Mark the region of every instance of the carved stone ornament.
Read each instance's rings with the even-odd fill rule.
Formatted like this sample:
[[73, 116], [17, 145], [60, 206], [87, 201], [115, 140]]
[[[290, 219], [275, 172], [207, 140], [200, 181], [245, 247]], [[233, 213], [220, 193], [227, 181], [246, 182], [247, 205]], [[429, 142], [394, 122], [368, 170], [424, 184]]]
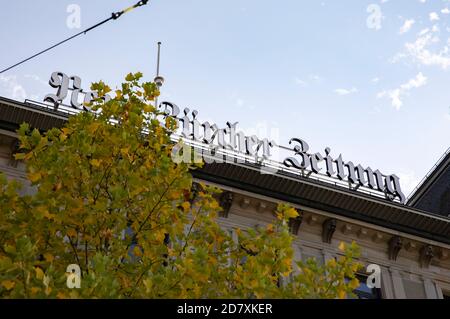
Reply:
[[290, 233], [294, 235], [298, 235], [298, 231], [303, 219], [303, 213], [297, 210], [298, 214], [298, 216], [294, 218], [290, 218], [289, 221], [289, 225], [288, 223]]
[[396, 260], [399, 253], [403, 246], [402, 238], [398, 236], [394, 236], [389, 240], [388, 247], [388, 256], [390, 260]]
[[224, 191], [220, 196], [219, 203], [222, 208], [222, 211], [219, 212], [219, 217], [222, 217], [227, 218], [229, 213], [229, 211], [232, 205], [233, 199], [233, 194], [232, 192]]
[[327, 243], [331, 243], [331, 240], [334, 233], [336, 229], [337, 221], [337, 220], [333, 218], [328, 218], [330, 219], [325, 220], [323, 224], [322, 225], [322, 238], [323, 242]]
[[421, 267], [426, 268], [428, 268], [434, 255], [433, 247], [430, 245], [426, 245], [421, 248], [420, 253], [419, 262]]

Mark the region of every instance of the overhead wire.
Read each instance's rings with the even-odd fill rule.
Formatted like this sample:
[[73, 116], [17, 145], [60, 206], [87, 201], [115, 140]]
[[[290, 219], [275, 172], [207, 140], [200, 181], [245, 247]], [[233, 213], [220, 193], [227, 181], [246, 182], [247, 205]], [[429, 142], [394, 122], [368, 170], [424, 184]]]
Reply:
[[148, 0], [141, 0], [134, 5], [122, 10], [117, 12], [113, 12], [110, 17], [84, 30], [49, 47], [31, 56], [12, 65], [0, 71], [0, 75], [1, 74], [18, 66], [44, 53], [64, 43], [69, 41], [98, 27], [102, 25], [111, 20], [116, 20], [124, 14], [129, 12], [134, 9], [138, 7], [146, 5], [148, 2]]

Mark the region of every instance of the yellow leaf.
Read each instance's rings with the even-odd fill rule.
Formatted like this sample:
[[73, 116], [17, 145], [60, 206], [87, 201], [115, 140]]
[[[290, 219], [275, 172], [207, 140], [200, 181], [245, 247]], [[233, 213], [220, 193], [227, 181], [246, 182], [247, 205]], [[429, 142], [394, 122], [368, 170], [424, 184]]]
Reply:
[[182, 193], [180, 191], [176, 190], [175, 190], [171, 192], [170, 193], [168, 197], [171, 199], [178, 199], [182, 197]]
[[353, 279], [349, 282], [349, 287], [352, 289], [356, 289], [359, 285], [359, 280], [355, 278]]
[[339, 247], [338, 245], [339, 250], [344, 251], [346, 247], [346, 246], [344, 242], [340, 242]]
[[29, 180], [32, 182], [37, 182], [41, 177], [41, 173], [39, 172], [35, 172], [37, 173], [30, 173], [28, 176]]
[[44, 277], [44, 273], [42, 269], [38, 267], [35, 268], [36, 273], [36, 277], [39, 279], [43, 279]]
[[95, 122], [91, 124], [90, 124], [87, 129], [89, 131], [87, 132], [94, 133], [100, 125], [100, 123]]
[[71, 237], [75, 237], [77, 234], [77, 233], [74, 229], [71, 229], [67, 230], [66, 234]]
[[213, 210], [218, 208], [219, 206], [218, 202], [216, 201], [212, 201], [210, 204], [211, 209], [213, 209]]
[[2, 282], [2, 284], [7, 290], [11, 290], [15, 285], [15, 282], [10, 280], [6, 280]]
[[15, 161], [16, 160], [21, 160], [25, 158], [26, 154], [24, 153], [18, 153], [14, 154]]
[[352, 272], [357, 272], [361, 266], [360, 264], [356, 263], [352, 265], [351, 268]]
[[127, 156], [129, 151], [129, 147], [123, 147], [125, 148], [121, 148], [120, 151], [123, 156]]
[[95, 159], [91, 159], [93, 160], [90, 160], [91, 165], [95, 167], [99, 167], [101, 163], [101, 160]]
[[175, 250], [168, 248], [168, 256], [171, 257], [176, 256], [177, 254], [177, 252]]
[[154, 111], [154, 107], [151, 105], [146, 104], [145, 106], [144, 104], [144, 109], [143, 107], [144, 112], [149, 113], [153, 111]]
[[216, 260], [218, 259], [213, 256], [210, 256], [209, 259], [209, 263], [212, 265], [216, 265], [218, 261]]
[[288, 208], [290, 209], [287, 209], [285, 213], [286, 217], [290, 218], [294, 218], [298, 216], [299, 215], [296, 209], [292, 208]]
[[61, 291], [59, 291], [56, 296], [58, 299], [65, 299], [67, 298], [65, 294]]
[[31, 290], [32, 294], [35, 294], [40, 291], [40, 288], [36, 287], [32, 287]]
[[155, 234], [156, 239], [158, 242], [162, 242], [164, 240], [165, 236], [165, 230], [163, 230], [156, 232], [156, 236]]
[[61, 129], [63, 133], [63, 134], [67, 135], [71, 133], [72, 131], [72, 129], [67, 128], [63, 128]]
[[44, 256], [45, 260], [48, 262], [52, 262], [54, 260], [54, 256], [53, 255], [49, 253], [45, 253]]
[[47, 209], [44, 209], [43, 212], [43, 216], [50, 220], [55, 218], [57, 216], [54, 214], [49, 213]]
[[188, 212], [190, 208], [190, 203], [188, 202], [183, 202], [181, 205], [184, 211], [184, 212]]
[[284, 265], [290, 268], [292, 265], [292, 260], [291, 258], [287, 258], [287, 257], [283, 259], [282, 262]]
[[346, 292], [343, 290], [339, 290], [338, 293], [338, 298], [341, 299], [342, 299], [346, 298]]
[[336, 262], [335, 258], [330, 258], [332, 259], [329, 259], [327, 263], [328, 263], [328, 266], [333, 268], [336, 267]]
[[137, 246], [136, 245], [133, 249], [133, 254], [138, 257], [142, 255], [142, 253], [139, 247]]

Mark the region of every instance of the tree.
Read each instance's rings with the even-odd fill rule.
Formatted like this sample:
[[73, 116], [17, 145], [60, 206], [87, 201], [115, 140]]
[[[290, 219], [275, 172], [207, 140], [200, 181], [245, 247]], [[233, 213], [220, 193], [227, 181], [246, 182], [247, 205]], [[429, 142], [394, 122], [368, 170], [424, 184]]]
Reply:
[[[216, 199], [219, 190], [202, 184], [198, 190], [193, 192], [191, 170], [197, 169], [200, 164], [174, 163], [171, 158], [173, 143], [169, 136], [176, 128], [175, 120], [165, 116], [151, 104], [159, 93], [155, 83], [141, 83], [142, 73], [129, 74], [114, 98], [106, 103], [97, 98], [89, 107], [90, 111], [71, 116], [65, 126], [42, 133], [24, 123], [19, 130], [20, 150], [15, 159], [26, 161], [28, 181], [37, 189], [33, 195], [21, 196], [19, 183], [0, 178], [0, 297], [33, 298], [277, 298], [343, 298], [359, 285], [355, 275], [359, 265], [354, 259], [358, 254], [358, 248], [354, 243], [342, 248], [342, 256], [321, 266], [311, 259], [306, 264], [293, 261], [292, 237], [288, 229], [288, 220], [297, 216], [297, 210], [284, 204], [279, 205], [273, 223], [257, 229], [237, 230], [237, 240], [219, 226], [216, 218], [220, 208]], [[71, 263], [80, 266], [81, 285], [80, 289], [71, 289], [66, 285], [67, 279], [73, 280], [76, 274], [65, 272]], [[100, 82], [91, 86], [102, 96], [111, 90], [108, 86]]]

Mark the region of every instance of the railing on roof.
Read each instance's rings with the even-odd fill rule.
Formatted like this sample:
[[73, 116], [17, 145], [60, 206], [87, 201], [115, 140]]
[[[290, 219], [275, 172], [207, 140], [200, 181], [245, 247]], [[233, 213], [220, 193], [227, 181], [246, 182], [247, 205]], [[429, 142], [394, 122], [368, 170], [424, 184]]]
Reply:
[[[293, 177], [298, 177], [316, 181], [355, 192], [362, 193], [382, 199], [386, 199], [392, 202], [400, 203], [400, 199], [390, 197], [387, 193], [349, 182], [350, 181], [344, 181], [334, 177], [330, 177], [325, 174], [319, 173], [314, 173], [311, 171], [306, 169], [302, 170], [287, 167], [281, 162], [268, 159], [264, 159], [261, 157], [248, 155], [237, 151], [220, 148], [189, 139], [184, 138], [178, 134], [172, 134], [172, 139], [175, 143], [180, 140], [198, 150], [211, 152], [214, 147], [216, 149], [215, 153], [206, 155], [206, 157], [220, 163], [220, 159], [224, 163], [235, 163], [245, 165], [251, 164], [254, 168], [258, 168], [261, 172], [261, 174], [287, 175]], [[278, 146], [279, 148], [293, 152], [291, 148], [283, 146]], [[217, 156], [222, 155], [226, 159], [222, 159]], [[203, 159], [205, 159], [205, 155], [203, 153]]]
[[56, 111], [53, 105], [51, 105], [33, 100], [25, 99], [24, 103], [29, 105], [36, 106], [40, 107], [52, 112], [61, 113], [68, 116], [70, 115], [74, 115], [78, 114], [81, 110], [77, 110], [70, 106], [69, 105], [61, 104], [58, 105], [58, 109]]

